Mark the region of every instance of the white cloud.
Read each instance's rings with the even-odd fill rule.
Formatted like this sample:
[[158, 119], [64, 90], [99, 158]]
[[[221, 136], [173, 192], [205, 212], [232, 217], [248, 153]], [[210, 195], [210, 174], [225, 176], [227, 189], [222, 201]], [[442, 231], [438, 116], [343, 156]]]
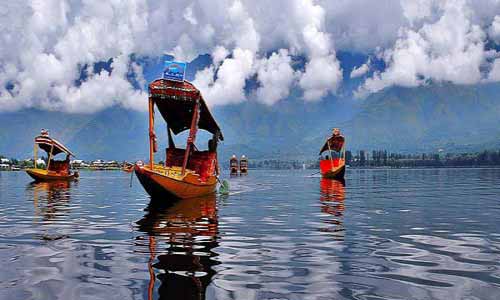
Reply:
[[184, 11], [184, 15], [183, 15], [186, 20], [192, 25], [196, 25], [199, 23], [194, 15], [193, 10], [193, 6], [191, 5], [187, 7], [186, 8]]
[[291, 66], [291, 58], [286, 49], [282, 49], [274, 53], [267, 59], [262, 59], [257, 66], [257, 78], [260, 83], [260, 87], [256, 90], [256, 97], [257, 101], [270, 105], [275, 103], [280, 100], [285, 98], [289, 95], [290, 89], [296, 77], [295, 73]]
[[304, 99], [310, 101], [316, 101], [327, 95], [328, 93], [336, 90], [342, 78], [342, 75], [339, 64], [334, 55], [324, 56], [311, 59], [306, 66], [306, 71], [302, 76], [299, 83], [304, 90]]
[[436, 22], [424, 24], [419, 30], [404, 29], [392, 49], [388, 49], [385, 53], [386, 70], [367, 79], [363, 86], [359, 89], [357, 95], [362, 97], [369, 93], [377, 92], [392, 85], [410, 86], [416, 86], [428, 83], [430, 81], [446, 81], [458, 84], [471, 84], [479, 82], [482, 76], [480, 68], [485, 58], [484, 42], [485, 35], [481, 28], [471, 22], [472, 13], [465, 1], [459, 0], [447, 1], [443, 9], [443, 14]]
[[299, 85], [304, 91], [304, 99], [308, 101], [314, 101], [319, 100], [330, 92], [334, 93], [342, 79], [342, 74], [330, 36], [324, 29], [325, 11], [320, 5], [314, 5], [312, 1], [299, 0], [295, 2], [295, 15], [297, 20], [301, 23], [302, 28], [302, 35], [309, 59], [305, 67], [305, 71], [300, 78]]
[[[498, 56], [488, 53], [495, 50], [485, 50], [486, 38], [500, 43], [500, 1], [496, 0], [286, 0], [266, 1], [262, 0], [168, 1], [140, 0], [122, 1], [100, 0], [58, 0], [26, 1], [7, 1], [0, 6], [0, 51], [0, 110], [13, 110], [31, 107], [69, 111], [91, 112], [113, 105], [142, 108], [146, 98], [144, 91], [136, 91], [126, 77], [133, 71], [141, 82], [141, 69], [130, 60], [130, 56], [159, 56], [166, 52], [174, 54], [178, 60], [191, 60], [201, 54], [212, 53], [214, 64], [196, 75], [196, 82], [202, 86], [210, 103], [220, 105], [246, 100], [245, 86], [249, 78], [256, 78], [260, 88], [254, 93], [269, 104], [288, 97], [290, 88], [302, 88], [305, 100], [320, 100], [327, 95], [335, 93], [342, 80], [342, 74], [337, 55], [338, 50], [362, 52], [371, 56], [381, 52], [388, 68], [367, 79], [358, 94], [365, 95], [393, 85], [415, 86], [432, 81], [448, 81], [460, 84], [471, 84], [484, 80], [500, 80], [495, 74], [497, 62], [489, 58]], [[91, 66], [95, 63], [113, 58], [113, 71], [93, 74]], [[296, 55], [306, 58], [305, 68], [298, 74], [289, 58]], [[88, 66], [88, 78], [78, 85], [83, 66]], [[368, 66], [363, 66], [351, 72], [353, 77], [366, 73]]]
[[[245, 81], [253, 72], [252, 68], [254, 61], [254, 54], [249, 50], [245, 50], [238, 48], [233, 51], [233, 57], [225, 59], [216, 72], [213, 65], [206, 69], [197, 73], [193, 83], [199, 88], [210, 106], [241, 102], [246, 99], [244, 91]], [[214, 80], [215, 76], [218, 79]]]
[[421, 20], [434, 16], [434, 8], [444, 1], [428, 0], [404, 0], [406, 1], [401, 1], [401, 5], [403, 10], [403, 14], [412, 26], [413, 25]]
[[496, 59], [493, 64], [492, 68], [488, 76], [488, 81], [500, 81], [500, 59]]
[[358, 67], [356, 67], [351, 71], [350, 78], [356, 78], [360, 77], [364, 75], [369, 71], [370, 67], [370, 60], [368, 60], [368, 62]]
[[221, 46], [217, 46], [212, 53], [211, 57], [212, 55], [213, 64], [218, 67], [225, 59], [229, 54], [229, 52], [225, 47]]
[[490, 37], [495, 43], [500, 44], [500, 15], [496, 15], [498, 16], [495, 16], [493, 21], [489, 29], [488, 33]]

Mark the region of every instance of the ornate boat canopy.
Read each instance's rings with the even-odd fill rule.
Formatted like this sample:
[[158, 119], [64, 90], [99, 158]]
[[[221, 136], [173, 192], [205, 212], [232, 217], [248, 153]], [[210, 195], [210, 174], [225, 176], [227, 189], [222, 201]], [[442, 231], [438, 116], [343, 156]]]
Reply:
[[197, 101], [200, 105], [198, 127], [211, 133], [218, 136], [221, 141], [223, 138], [220, 128], [210, 112], [200, 91], [190, 83], [186, 81], [179, 82], [163, 79], [158, 79], [149, 84], [149, 93], [161, 114], [174, 134], [178, 134], [186, 130], [190, 129], [194, 108]]
[[75, 156], [68, 148], [58, 141], [50, 137], [49, 136], [48, 132], [44, 130], [42, 130], [42, 134], [36, 137], [35, 138], [35, 144], [36, 144], [42, 149], [48, 153], [52, 150], [53, 155], [56, 155], [60, 153], [65, 153], [72, 156]]
[[319, 153], [320, 154], [330, 149], [337, 152], [341, 151], [342, 147], [343, 147], [345, 142], [345, 138], [341, 135], [339, 134], [329, 138], [325, 143], [321, 149]]

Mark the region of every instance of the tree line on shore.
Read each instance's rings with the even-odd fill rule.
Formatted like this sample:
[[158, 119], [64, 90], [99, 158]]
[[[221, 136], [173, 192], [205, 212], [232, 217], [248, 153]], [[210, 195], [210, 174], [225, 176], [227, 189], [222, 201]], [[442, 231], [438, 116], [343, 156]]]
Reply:
[[[459, 167], [492, 166], [500, 166], [500, 150], [485, 150], [480, 152], [470, 153], [444, 153], [444, 151], [439, 151], [435, 153], [429, 153], [411, 154], [390, 152], [386, 150], [378, 150], [368, 151], [362, 150], [354, 152], [348, 150], [345, 155], [346, 159], [346, 164], [351, 167], [379, 167], [402, 168], [427, 167]], [[290, 160], [268, 159], [253, 160], [249, 158], [249, 168], [254, 169], [315, 169], [319, 168], [319, 160]], [[24, 169], [23, 168], [32, 168], [34, 164], [33, 160], [19, 160], [14, 158], [10, 158], [0, 155], [0, 168], [2, 165]], [[229, 168], [229, 162], [223, 162], [220, 167]], [[113, 161], [118, 169], [122, 164]], [[89, 166], [93, 163], [89, 161]]]
[[[402, 168], [427, 167], [459, 167], [492, 166], [500, 166], [500, 150], [486, 150], [474, 153], [444, 153], [442, 150], [435, 153], [415, 153], [411, 154], [390, 152], [386, 150], [377, 150], [369, 151], [361, 150], [354, 153], [351, 151], [346, 151], [346, 164], [352, 167], [379, 167]], [[289, 160], [269, 159], [253, 160], [249, 158], [249, 168], [256, 169], [319, 169], [319, 160]], [[228, 166], [228, 162], [224, 162], [224, 167]]]

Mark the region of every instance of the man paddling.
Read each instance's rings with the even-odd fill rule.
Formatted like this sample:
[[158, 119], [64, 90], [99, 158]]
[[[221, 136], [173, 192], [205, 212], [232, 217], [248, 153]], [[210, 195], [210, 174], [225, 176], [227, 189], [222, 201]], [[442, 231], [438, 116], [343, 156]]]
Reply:
[[339, 128], [333, 128], [332, 130], [332, 134], [330, 138], [329, 137], [328, 142], [330, 149], [332, 149], [338, 151], [336, 145], [337, 147], [336, 143], [338, 143], [337, 139], [340, 135], [340, 131]]

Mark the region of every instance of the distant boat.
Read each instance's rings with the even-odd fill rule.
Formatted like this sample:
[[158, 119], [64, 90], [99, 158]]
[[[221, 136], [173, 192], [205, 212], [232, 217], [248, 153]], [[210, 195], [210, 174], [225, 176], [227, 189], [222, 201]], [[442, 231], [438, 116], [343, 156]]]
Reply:
[[134, 165], [129, 163], [125, 163], [122, 168], [122, 170], [128, 173], [130, 173], [134, 171]]
[[[149, 84], [149, 135], [150, 143], [149, 164], [135, 164], [135, 173], [148, 194], [155, 198], [192, 198], [214, 193], [216, 189], [218, 172], [217, 145], [223, 138], [220, 128], [211, 114], [199, 90], [193, 85], [187, 81], [179, 82], [163, 79], [158, 79]], [[168, 144], [166, 151], [165, 165], [154, 164], [154, 154], [157, 150], [156, 136], [154, 130], [154, 110], [155, 104], [167, 124]], [[214, 136], [208, 142], [208, 150], [204, 151], [199, 150], [195, 144], [196, 137], [198, 129], [206, 130]], [[177, 148], [171, 134], [177, 135], [189, 129], [189, 134], [185, 149]]]
[[[41, 134], [35, 138], [34, 152], [34, 159], [35, 167], [30, 169], [26, 169], [27, 174], [37, 181], [67, 180], [72, 180], [78, 177], [78, 172], [72, 172], [70, 169], [70, 157], [74, 155], [68, 148], [58, 141], [50, 137], [48, 131], [42, 130]], [[38, 147], [43, 150], [48, 154], [48, 162], [45, 169], [39, 168], [37, 167], [36, 163], [38, 159]], [[66, 160], [54, 160], [54, 157], [61, 153], [66, 154]]]
[[232, 156], [230, 160], [230, 174], [233, 175], [237, 175], [238, 173], [238, 165], [239, 163], [237, 158], [236, 155], [232, 155]]
[[320, 156], [320, 170], [322, 177], [326, 178], [337, 179], [343, 179], [345, 174], [345, 138], [340, 134], [340, 130], [337, 128], [335, 128], [332, 135], [325, 143], [321, 149], [319, 154]]
[[245, 155], [241, 155], [243, 156], [240, 159], [240, 164], [239, 162], [240, 170], [240, 175], [246, 175], [248, 172], [248, 160], [246, 156]]

